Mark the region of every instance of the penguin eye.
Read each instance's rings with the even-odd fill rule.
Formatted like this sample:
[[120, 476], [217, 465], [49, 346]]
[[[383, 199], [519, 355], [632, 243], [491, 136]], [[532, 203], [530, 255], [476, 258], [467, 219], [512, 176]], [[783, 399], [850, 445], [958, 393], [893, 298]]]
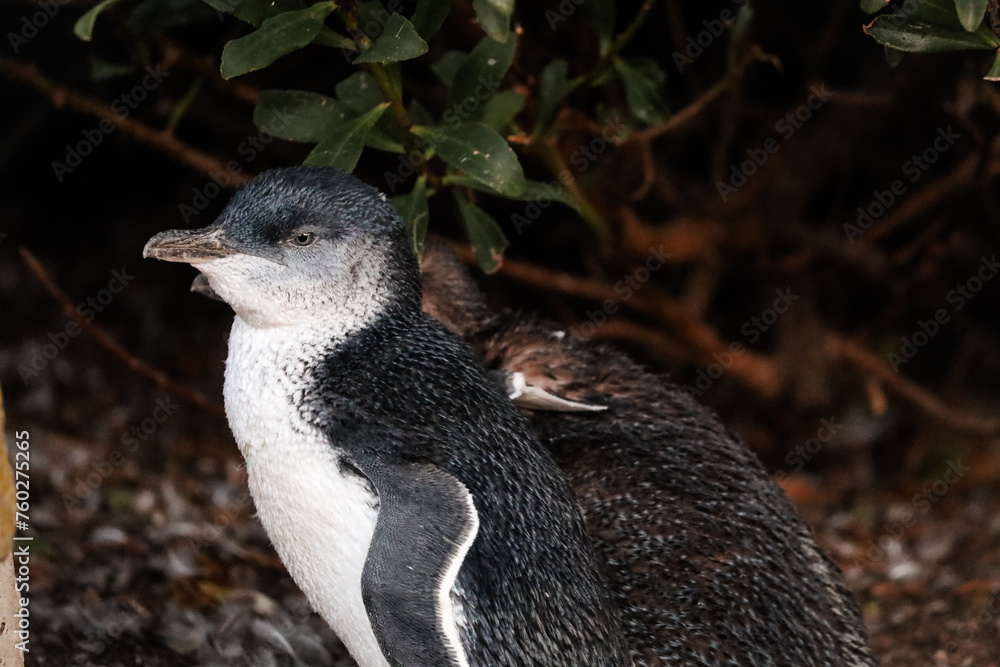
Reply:
[[310, 232], [304, 232], [290, 238], [291, 243], [296, 246], [303, 247], [311, 245], [315, 242], [316, 236]]

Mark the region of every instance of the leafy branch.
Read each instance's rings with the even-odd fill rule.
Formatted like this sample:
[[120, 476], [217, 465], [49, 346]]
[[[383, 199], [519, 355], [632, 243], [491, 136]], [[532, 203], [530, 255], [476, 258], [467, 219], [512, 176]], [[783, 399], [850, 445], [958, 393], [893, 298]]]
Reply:
[[[446, 21], [451, 3], [419, 0], [409, 17], [398, 12], [399, 2], [327, 0], [308, 5], [306, 0], [202, 0], [184, 18], [172, 17], [173, 24], [202, 21], [207, 11], [234, 16], [253, 30], [224, 44], [219, 72], [225, 81], [268, 68], [291, 53], [311, 47], [322, 61], [324, 48], [339, 51], [355, 70], [336, 83], [333, 95], [307, 90], [262, 90], [252, 115], [257, 128], [285, 140], [313, 145], [303, 163], [353, 170], [367, 149], [397, 155], [397, 167], [383, 173], [390, 192], [410, 183], [408, 192], [393, 196], [418, 250], [423, 246], [429, 199], [449, 190], [483, 270], [496, 271], [508, 244], [501, 227], [476, 201], [482, 195], [529, 202], [543, 197], [572, 207], [596, 234], [607, 235], [610, 225], [574, 174], [561, 148], [565, 131], [559, 119], [569, 112], [593, 119], [593, 127], [608, 127], [608, 118], [627, 116], [628, 131], [667, 124], [672, 116], [661, 94], [666, 75], [657, 62], [622, 55], [657, 3], [646, 0], [620, 33], [615, 34], [615, 4], [609, 0], [589, 0], [584, 8], [599, 45], [598, 61], [586, 72], [571, 78], [566, 60], [551, 61], [537, 77], [513, 67], [524, 31], [511, 29], [516, 5], [513, 0], [471, 0], [471, 5], [483, 34], [470, 52], [448, 51], [428, 64], [429, 44]], [[151, 27], [145, 34], [135, 15], [156, 0], [106, 0], [89, 10], [75, 26], [78, 37], [90, 41], [103, 15], [125, 27], [124, 35], [156, 35]], [[429, 68], [445, 89], [447, 104], [432, 113], [419, 98], [408, 99], [403, 90], [404, 68]], [[627, 109], [613, 109], [585, 94], [572, 106], [576, 91], [606, 87], [623, 91]], [[529, 156], [550, 173], [550, 183], [526, 179], [522, 159]], [[201, 90], [196, 81], [170, 120], [169, 131], [178, 124]]]
[[984, 78], [993, 81], [1000, 81], [1000, 21], [996, 21], [996, 6], [994, 2], [992, 20], [986, 21], [990, 0], [922, 0], [890, 9], [887, 0], [861, 0], [861, 9], [870, 14], [879, 14], [872, 22], [864, 27], [864, 32], [885, 47], [887, 60], [893, 67], [900, 62], [904, 53], [932, 53], [963, 50], [994, 50], [997, 54], [990, 69]]

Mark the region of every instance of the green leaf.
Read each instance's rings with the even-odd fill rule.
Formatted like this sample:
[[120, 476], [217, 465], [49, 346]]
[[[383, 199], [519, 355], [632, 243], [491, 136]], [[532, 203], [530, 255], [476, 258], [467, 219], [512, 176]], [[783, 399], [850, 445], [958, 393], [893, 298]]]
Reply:
[[598, 37], [599, 51], [600, 56], [605, 55], [613, 43], [615, 26], [615, 3], [611, 0], [588, 0], [583, 6]]
[[73, 29], [75, 35], [80, 39], [88, 42], [92, 40], [92, 34], [95, 22], [98, 16], [103, 12], [121, 1], [119, 0], [103, 0], [83, 14], [76, 22]]
[[861, 10], [868, 14], [872, 14], [876, 13], [889, 5], [890, 0], [861, 0], [860, 4]]
[[484, 104], [481, 116], [481, 122], [500, 133], [504, 133], [524, 106], [524, 97], [515, 90], [506, 90], [498, 93]]
[[985, 80], [994, 81], [1000, 81], [1000, 52], [999, 50], [990, 69], [986, 76], [984, 78]]
[[971, 32], [975, 32], [984, 20], [989, 0], [954, 0], [956, 11], [961, 24], [966, 31]]
[[182, 120], [184, 116], [197, 98], [204, 81], [204, 78], [196, 78], [187, 91], [174, 105], [170, 113], [166, 126], [166, 131], [173, 133]]
[[662, 87], [666, 81], [666, 73], [655, 59], [647, 58], [630, 58], [626, 60], [626, 64], [642, 73], [642, 75], [648, 79], [658, 88]]
[[[521, 194], [515, 197], [507, 195], [507, 199], [541, 202], [556, 201], [576, 210], [579, 205], [569, 192], [556, 181], [549, 183], [528, 180]], [[504, 197], [504, 195], [463, 174], [448, 174], [442, 179], [442, 183], [446, 185], [469, 188], [492, 195]]]
[[87, 58], [89, 66], [90, 78], [94, 81], [103, 81], [133, 74], [138, 70], [137, 66], [131, 63], [122, 63], [106, 60], [91, 54]]
[[568, 66], [565, 60], [558, 59], [552, 61], [543, 68], [539, 78], [539, 86], [535, 132], [536, 133], [547, 127], [556, 113], [562, 101], [584, 80], [581, 76], [568, 81]]
[[428, 195], [426, 185], [426, 176], [421, 175], [417, 180], [411, 192], [407, 194], [393, 197], [389, 200], [405, 222], [407, 236], [410, 240], [418, 258], [422, 256], [426, 238], [427, 227], [429, 220]]
[[730, 26], [731, 34], [730, 49], [734, 48], [737, 42], [745, 35], [753, 20], [754, 16], [754, 11], [751, 5], [745, 4], [737, 9], [735, 18]]
[[214, 20], [216, 13], [201, 0], [143, 0], [135, 5], [128, 14], [127, 23], [129, 28], [134, 35], [145, 35], [151, 32], [164, 30], [172, 27], [188, 25]]
[[499, 42], [489, 38], [482, 39], [463, 62], [455, 74], [450, 96], [451, 108], [460, 114], [463, 120], [476, 120], [481, 117], [483, 102], [497, 93], [503, 78], [513, 60], [517, 44], [516, 36], [512, 35], [505, 41]]
[[253, 119], [257, 128], [285, 140], [316, 143], [327, 137], [348, 118], [347, 110], [335, 99], [314, 92], [291, 90], [266, 90], [261, 92], [253, 114]]
[[[335, 91], [340, 104], [353, 115], [361, 116], [385, 101], [382, 93], [374, 78], [367, 72], [361, 71], [351, 75], [337, 84]], [[366, 138], [365, 145], [380, 150], [398, 153], [403, 153], [402, 130], [392, 114], [382, 117]], [[386, 68], [391, 79], [399, 74], [393, 70], [399, 66], [392, 64]]]
[[437, 33], [447, 16], [450, 9], [451, 2], [439, 0], [418, 0], [416, 8], [411, 18], [411, 22], [421, 37], [426, 40], [431, 38]]
[[361, 71], [353, 74], [337, 84], [335, 90], [337, 98], [343, 106], [356, 115], [362, 114], [384, 101], [382, 94], [375, 80], [368, 72]]
[[490, 128], [480, 123], [464, 123], [454, 127], [440, 126], [433, 128], [415, 126], [412, 131], [419, 136], [430, 139], [435, 146], [438, 155], [449, 165], [464, 172], [481, 183], [505, 196], [518, 197], [525, 189], [525, 178], [517, 157], [504, 138]]
[[897, 67], [902, 61], [905, 52], [893, 48], [888, 46], [884, 46], [885, 57], [888, 65], [892, 68]]
[[409, 115], [412, 122], [417, 125], [432, 125], [434, 121], [433, 117], [423, 104], [418, 99], [413, 98], [410, 103], [408, 110]]
[[[365, 141], [365, 146], [378, 150], [394, 153], [401, 154], [405, 152], [405, 148], [402, 142], [394, 138], [390, 132], [386, 131], [381, 127], [385, 122], [391, 118], [391, 114], [382, 117], [376, 125], [367, 135]], [[394, 119], [390, 122], [396, 123]]]
[[506, 0], [472, 0], [473, 8], [481, 26], [488, 36], [497, 41], [505, 41], [509, 34], [510, 19], [513, 8], [513, 2]]
[[959, 30], [964, 30], [957, 14], [955, 0], [920, 0], [909, 6], [904, 7], [882, 17], [891, 19], [894, 25], [899, 26], [905, 23], [925, 23], [941, 27]]
[[515, 0], [487, 0], [488, 4], [497, 11], [507, 16], [511, 16], [513, 12], [515, 4]]
[[666, 122], [670, 116], [670, 112], [660, 95], [665, 75], [656, 63], [640, 59], [616, 59], [614, 63], [615, 71], [620, 77], [624, 85], [628, 104], [633, 116], [651, 125], [657, 125]]
[[336, 5], [332, 2], [323, 2], [306, 9], [286, 12], [264, 20], [255, 32], [227, 43], [223, 49], [221, 71], [223, 78], [228, 79], [266, 67], [280, 57], [310, 44], [324, 26], [324, 20], [332, 12]]
[[232, 15], [258, 28], [264, 20], [283, 13], [308, 8], [304, 0], [202, 0], [218, 12]]
[[461, 51], [453, 50], [445, 53], [436, 62], [431, 65], [431, 68], [434, 73], [447, 87], [452, 88], [458, 70], [469, 56]]
[[951, 29], [925, 23], [912, 21], [896, 26], [890, 16], [879, 16], [869, 25], [864, 27], [864, 31], [871, 36], [880, 44], [905, 52], [922, 52], [926, 53], [970, 49], [994, 49], [1000, 46], [1000, 39], [988, 32], [980, 30], [975, 33], [969, 33], [961, 29]]
[[255, 24], [250, 20], [239, 15], [240, 10], [244, 10], [246, 6], [254, 4], [252, 0], [245, 0], [239, 3], [233, 3], [228, 0], [203, 0], [205, 3], [219, 14], [220, 21], [224, 13], [241, 19], [255, 26], [259, 25], [259, 21]]
[[373, 62], [382, 63], [398, 62], [415, 58], [427, 52], [428, 46], [408, 20], [402, 16], [394, 13], [390, 17], [381, 33], [371, 46], [360, 54], [353, 62], [358, 63], [369, 63]]
[[349, 172], [353, 170], [363, 150], [366, 137], [380, 117], [389, 106], [387, 102], [379, 105], [362, 116], [351, 120], [343, 124], [317, 145], [304, 161], [303, 165], [316, 166], [333, 166]]
[[[381, 0], [356, 0], [352, 3], [340, 2], [341, 7], [353, 6], [353, 11], [359, 29], [373, 42], [391, 30], [389, 23], [392, 17]], [[403, 5], [397, 0], [393, 0], [389, 3], [395, 14]]]
[[463, 193], [455, 191], [454, 195], [465, 224], [468, 236], [472, 245], [479, 265], [487, 273], [492, 273], [499, 269], [502, 262], [503, 252], [510, 245], [501, 229], [494, 219], [471, 202]]
[[549, 199], [563, 204], [575, 210], [578, 210], [578, 201], [561, 185], [557, 182], [547, 183], [535, 181], [527, 181], [525, 189], [521, 196], [517, 198], [524, 201], [546, 202]]

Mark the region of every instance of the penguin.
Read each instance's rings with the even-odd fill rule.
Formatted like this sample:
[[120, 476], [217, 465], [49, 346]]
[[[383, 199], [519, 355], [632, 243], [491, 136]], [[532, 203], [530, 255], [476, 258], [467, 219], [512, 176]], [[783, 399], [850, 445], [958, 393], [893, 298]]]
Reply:
[[571, 336], [551, 322], [513, 311], [495, 311], [455, 255], [443, 243], [428, 242], [422, 261], [424, 309], [469, 343], [489, 370], [507, 376], [519, 375], [525, 385], [576, 403], [605, 406], [603, 411], [560, 412], [529, 406], [523, 413], [569, 479], [584, 514], [585, 523], [622, 616], [631, 658], [635, 665], [846, 666], [875, 666], [860, 613], [837, 568], [816, 542], [811, 531], [753, 453], [711, 413], [668, 379], [650, 372], [614, 348]]
[[[493, 372], [508, 390], [508, 397], [519, 407], [563, 412], [596, 411], [605, 410], [607, 406], [579, 403], [556, 396], [536, 386], [528, 385], [523, 374], [516, 372]], [[210, 299], [224, 303], [224, 300], [213, 291], [205, 274], [198, 273], [190, 287], [191, 293], [198, 293]]]
[[361, 667], [409, 666], [474, 667], [517, 665], [630, 666], [624, 627], [570, 484], [496, 380], [489, 375], [466, 344], [422, 310], [418, 263], [400, 218], [381, 192], [333, 168], [294, 167], [266, 171], [240, 188], [215, 223], [204, 229], [167, 231], [154, 236], [143, 249], [143, 257], [192, 264], [205, 276], [211, 291], [235, 310], [224, 380], [226, 416], [244, 459], [257, 514], [289, 573]]

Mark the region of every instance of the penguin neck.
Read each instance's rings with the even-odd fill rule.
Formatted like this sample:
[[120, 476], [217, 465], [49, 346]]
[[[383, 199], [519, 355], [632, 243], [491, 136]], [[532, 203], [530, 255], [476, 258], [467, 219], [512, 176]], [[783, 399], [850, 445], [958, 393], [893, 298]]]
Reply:
[[[251, 290], [246, 288], [238, 267], [202, 267], [213, 289], [232, 306], [241, 325], [256, 330], [274, 330], [276, 337], [304, 342], [339, 341], [380, 321], [407, 320], [420, 311], [422, 299], [418, 268], [412, 255], [392, 244], [381, 252], [364, 253], [350, 265], [341, 269], [339, 274], [324, 275], [320, 273], [300, 282], [283, 283], [266, 275], [257, 279]], [[235, 260], [216, 260], [218, 264], [248, 261], [239, 257]]]
[[421, 314], [419, 309], [398, 304], [393, 304], [371, 312], [350, 311], [331, 313], [329, 317], [278, 327], [259, 327], [237, 315], [234, 319], [229, 346], [244, 347], [274, 358], [279, 365], [300, 360], [310, 366], [339, 349], [356, 342], [370, 340], [373, 334], [378, 340], [389, 336], [403, 336], [411, 327], [409, 323]]
[[353, 347], [367, 341], [406, 336], [414, 331], [414, 320], [422, 317], [420, 288], [418, 284], [400, 290], [379, 290], [362, 298], [347, 298], [339, 302], [329, 301], [320, 313], [302, 321], [275, 326], [260, 323], [238, 312], [235, 317], [230, 338], [230, 346], [241, 348], [247, 353], [274, 358], [274, 363], [302, 362], [310, 366], [344, 346]]

